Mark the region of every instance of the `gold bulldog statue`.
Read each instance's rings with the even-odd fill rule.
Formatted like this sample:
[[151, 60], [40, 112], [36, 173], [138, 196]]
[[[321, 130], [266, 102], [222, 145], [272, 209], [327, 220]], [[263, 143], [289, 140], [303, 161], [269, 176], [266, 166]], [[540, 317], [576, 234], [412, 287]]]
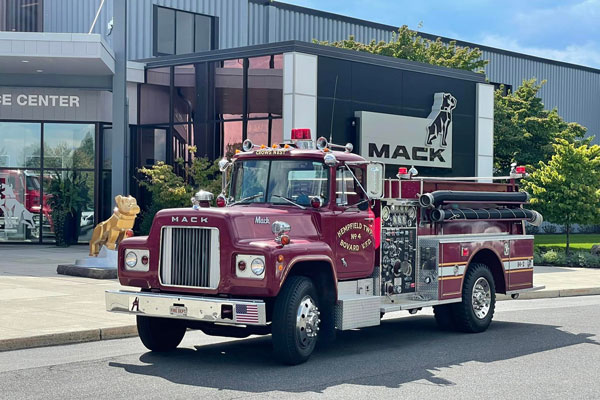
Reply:
[[89, 243], [90, 249], [90, 256], [97, 256], [102, 246], [106, 246], [110, 250], [115, 250], [118, 244], [125, 236], [127, 231], [133, 228], [136, 216], [140, 211], [137, 201], [134, 197], [117, 195], [115, 198], [116, 205], [113, 215], [107, 220], [98, 224], [93, 231], [92, 237]]

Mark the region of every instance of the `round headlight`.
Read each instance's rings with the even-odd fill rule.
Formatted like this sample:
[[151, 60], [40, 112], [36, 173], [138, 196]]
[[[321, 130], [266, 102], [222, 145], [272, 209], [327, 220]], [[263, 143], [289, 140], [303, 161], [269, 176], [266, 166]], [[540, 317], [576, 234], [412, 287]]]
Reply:
[[258, 276], [262, 275], [263, 273], [265, 268], [265, 264], [263, 260], [259, 258], [256, 258], [252, 261], [251, 265], [251, 269], [254, 274]]
[[133, 268], [136, 266], [138, 260], [137, 259], [137, 255], [133, 252], [131, 251], [127, 253], [125, 258], [125, 262], [128, 267]]

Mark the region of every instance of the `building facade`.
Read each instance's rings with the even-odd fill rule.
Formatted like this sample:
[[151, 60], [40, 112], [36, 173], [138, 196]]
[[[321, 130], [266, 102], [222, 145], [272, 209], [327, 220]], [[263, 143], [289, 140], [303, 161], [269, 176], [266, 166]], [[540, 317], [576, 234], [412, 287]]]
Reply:
[[[358, 41], [388, 40], [397, 28], [276, 2], [249, 0], [128, 0], [127, 20], [126, 131], [114, 131], [112, 116], [115, 66], [113, 0], [9, 0], [0, 3], [0, 129], [0, 242], [48, 243], [54, 241], [54, 227], [48, 202], [53, 182], [75, 172], [86, 182], [86, 204], [81, 211], [79, 239], [86, 242], [95, 223], [111, 214], [115, 178], [127, 181], [128, 191], [138, 196], [143, 206], [145, 196], [137, 184], [137, 169], [161, 161], [174, 164], [177, 159], [189, 160], [189, 146], [197, 147], [197, 155], [215, 159], [235, 151], [246, 138], [268, 146], [290, 138], [291, 128], [310, 128], [314, 136], [331, 137], [334, 142], [354, 144], [355, 152], [390, 165], [389, 176], [398, 165], [416, 166], [422, 174], [440, 176], [491, 175], [493, 158], [493, 97], [494, 83], [517, 87], [523, 79], [534, 77], [549, 80], [541, 93], [547, 107], [557, 107], [565, 119], [586, 125], [592, 135], [600, 130], [600, 70], [482, 47], [485, 57], [491, 60], [485, 75], [311, 44], [312, 39], [334, 41], [354, 35]], [[446, 118], [443, 132], [432, 128], [435, 118]], [[126, 168], [113, 173], [113, 159]]]

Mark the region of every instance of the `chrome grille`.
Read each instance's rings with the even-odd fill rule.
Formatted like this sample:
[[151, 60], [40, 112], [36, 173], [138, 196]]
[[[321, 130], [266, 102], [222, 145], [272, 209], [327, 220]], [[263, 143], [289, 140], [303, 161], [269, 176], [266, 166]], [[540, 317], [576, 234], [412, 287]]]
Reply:
[[161, 238], [161, 281], [164, 285], [175, 286], [183, 286], [209, 288], [217, 288], [219, 280], [219, 240], [218, 229], [214, 228], [184, 227], [163, 227]]

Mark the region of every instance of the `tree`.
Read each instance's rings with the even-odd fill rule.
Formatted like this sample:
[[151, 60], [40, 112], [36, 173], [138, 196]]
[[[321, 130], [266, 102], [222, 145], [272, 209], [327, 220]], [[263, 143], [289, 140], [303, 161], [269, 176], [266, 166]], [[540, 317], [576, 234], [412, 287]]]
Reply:
[[314, 43], [393, 57], [432, 64], [436, 65], [479, 72], [483, 73], [483, 68], [489, 61], [481, 59], [483, 52], [477, 48], [473, 48], [457, 46], [455, 40], [445, 43], [439, 38], [432, 40], [421, 37], [417, 31], [410, 30], [405, 24], [397, 32], [393, 33], [392, 39], [388, 42], [383, 41], [377, 42], [373, 39], [368, 45], [356, 41], [354, 35], [350, 35], [348, 39], [334, 42], [312, 40]]
[[541, 98], [536, 96], [546, 81], [537, 84], [535, 79], [522, 81], [524, 82], [516, 91], [503, 94], [503, 87], [495, 92], [494, 139], [494, 167], [498, 172], [507, 173], [512, 162], [532, 166], [537, 165], [539, 161], [548, 162], [554, 153], [554, 145], [559, 138], [571, 143], [583, 137], [586, 132], [586, 128], [576, 123], [566, 123], [558, 114], [557, 109], [545, 110]]
[[571, 143], [564, 139], [556, 139], [556, 143], [553, 144], [554, 154], [548, 163], [539, 162], [538, 167], [529, 177], [524, 180], [524, 188], [532, 194], [531, 206], [543, 214], [548, 221], [564, 225], [567, 238], [566, 243], [566, 253], [569, 254], [569, 235], [573, 224], [591, 224], [600, 222], [600, 146], [583, 144]]

